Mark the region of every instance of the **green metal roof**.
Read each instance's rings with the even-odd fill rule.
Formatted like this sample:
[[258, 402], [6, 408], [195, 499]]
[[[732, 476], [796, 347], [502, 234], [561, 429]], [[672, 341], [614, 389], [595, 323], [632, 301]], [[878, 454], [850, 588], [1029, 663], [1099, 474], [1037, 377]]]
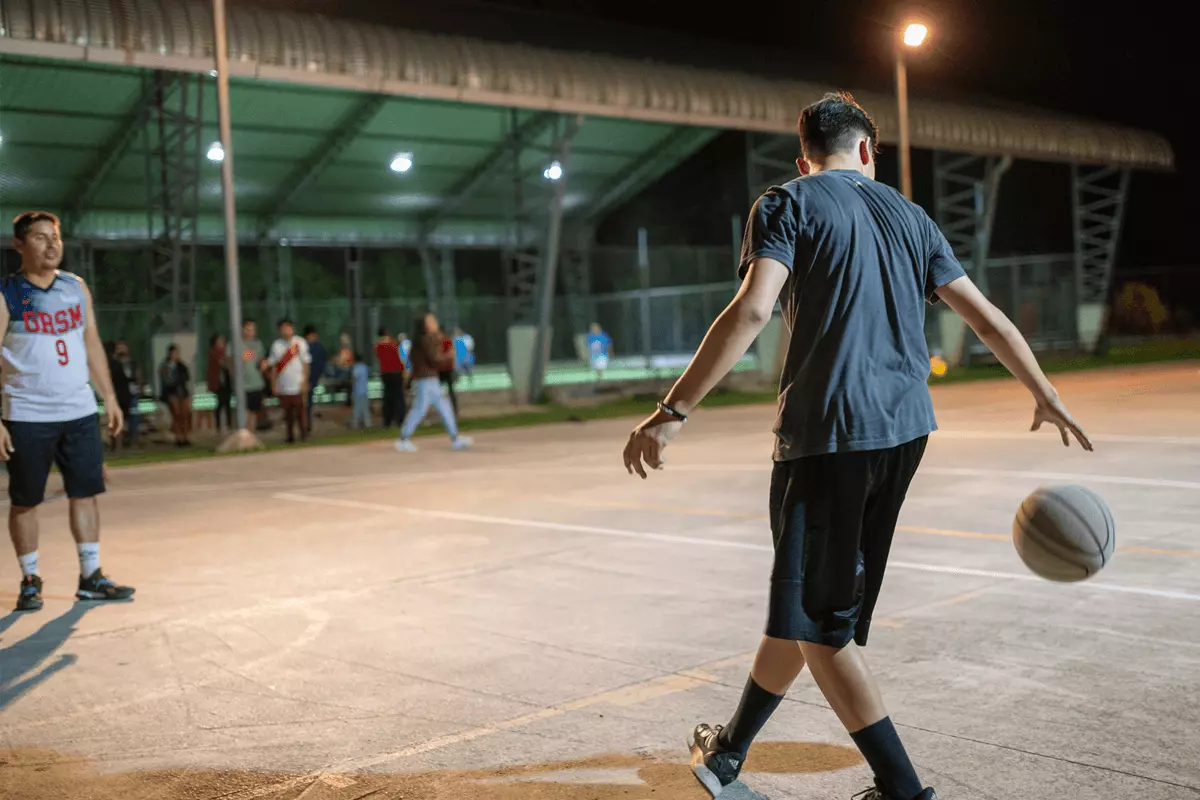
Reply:
[[[546, 202], [540, 173], [551, 158], [554, 130], [537, 122], [554, 114], [587, 116], [571, 147], [565, 203], [568, 214], [593, 217], [631, 196], [701, 147], [721, 129], [791, 133], [798, 110], [830, 88], [815, 84], [440, 36], [305, 14], [265, 11], [238, 4], [228, 10], [234, 158], [240, 236], [252, 241], [266, 225], [272, 235], [307, 242], [417, 242], [425, 233], [433, 243], [497, 245], [513, 241], [514, 192], [500, 165], [513, 107], [522, 109], [517, 125], [533, 128], [521, 164], [528, 210]], [[209, 4], [190, 0], [0, 0], [0, 213], [11, 215], [30, 206], [62, 211], [81, 198], [88, 202], [72, 233], [99, 238], [145, 238], [147, 201], [145, 145], [132, 136], [149, 69], [205, 77], [214, 67]], [[935, 102], [917, 97], [911, 101], [912, 145], [946, 151], [1158, 169], [1173, 167], [1174, 153], [1157, 134], [1042, 111]], [[223, 237], [218, 167], [204, 162], [200, 188], [199, 236], [216, 241]], [[862, 91], [858, 96], [876, 117], [885, 143], [897, 138], [894, 104], [888, 96]], [[213, 81], [205, 81], [203, 138], [217, 140]], [[406, 151], [416, 156], [413, 171], [399, 176], [386, 168], [394, 153]], [[116, 146], [122, 157], [106, 165], [105, 153]], [[323, 151], [337, 154], [313, 174]], [[336, 141], [344, 128], [355, 134]]]
[[[287, 201], [272, 229], [275, 236], [304, 241], [416, 242], [422, 231], [422, 222], [441, 208], [450, 193], [476, 170], [487, 171], [510, 131], [511, 109], [416, 98], [382, 97], [362, 128], [330, 164]], [[146, 71], [137, 68], [66, 64], [52, 60], [7, 56], [0, 60], [0, 212], [10, 217], [32, 206], [63, 213], [112, 138], [139, 113]], [[235, 78], [230, 94], [239, 233], [247, 240], [256, 237], [280, 189], [296, 167], [320, 152], [331, 133], [365, 101], [363, 93]], [[577, 216], [602, 210], [595, 205], [632, 173], [632, 184], [606, 202], [609, 208], [667, 171], [708, 142], [718, 131], [659, 123], [587, 117], [572, 141], [567, 165], [565, 210]], [[146, 238], [146, 144], [138, 135], [97, 186], [74, 234], [92, 238]], [[512, 239], [513, 180], [507, 168], [496, 162], [494, 172], [444, 215], [429, 237], [433, 243], [500, 244]], [[546, 204], [544, 170], [553, 158], [554, 126], [547, 125], [523, 143], [521, 162], [527, 211]], [[203, 160], [199, 196], [201, 238], [218, 240], [223, 234], [219, 165]], [[215, 80], [204, 80], [202, 147], [217, 139]], [[412, 152], [415, 164], [410, 173], [396, 174], [387, 167], [397, 152]], [[544, 111], [517, 111], [517, 124], [529, 122]]]

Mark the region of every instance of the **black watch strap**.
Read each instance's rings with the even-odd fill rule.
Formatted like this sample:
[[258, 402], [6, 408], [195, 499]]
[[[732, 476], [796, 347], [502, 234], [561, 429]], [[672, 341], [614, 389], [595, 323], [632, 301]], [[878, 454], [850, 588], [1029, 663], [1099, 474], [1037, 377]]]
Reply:
[[664, 413], [682, 422], [686, 422], [689, 416], [681, 412], [668, 405], [663, 401], [659, 401], [657, 404], [658, 409]]

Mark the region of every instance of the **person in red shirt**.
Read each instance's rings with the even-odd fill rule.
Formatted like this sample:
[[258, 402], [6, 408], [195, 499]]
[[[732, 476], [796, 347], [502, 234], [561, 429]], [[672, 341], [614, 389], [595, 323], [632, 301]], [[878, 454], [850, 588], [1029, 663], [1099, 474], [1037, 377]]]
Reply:
[[379, 328], [378, 339], [375, 349], [383, 384], [382, 418], [384, 429], [394, 423], [400, 426], [406, 415], [406, 405], [404, 391], [405, 368], [399, 349], [399, 344], [386, 328]]

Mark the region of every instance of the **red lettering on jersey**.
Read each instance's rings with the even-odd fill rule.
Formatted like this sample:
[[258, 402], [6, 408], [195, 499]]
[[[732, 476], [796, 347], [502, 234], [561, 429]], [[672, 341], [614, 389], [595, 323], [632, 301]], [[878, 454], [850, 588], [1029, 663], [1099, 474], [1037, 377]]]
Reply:
[[32, 333], [36, 333], [40, 332], [39, 317], [38, 312], [26, 311], [23, 315], [23, 321], [27, 332]]
[[82, 325], [82, 313], [80, 304], [76, 304], [75, 306], [68, 309], [68, 313], [70, 318], [70, 326], [72, 330]]
[[69, 331], [72, 327], [68, 319], [68, 315], [66, 310], [59, 310], [54, 314], [55, 328], [55, 332], [61, 334]]
[[38, 312], [39, 322], [42, 332], [49, 333], [54, 333], [54, 319], [52, 315], [47, 312]]

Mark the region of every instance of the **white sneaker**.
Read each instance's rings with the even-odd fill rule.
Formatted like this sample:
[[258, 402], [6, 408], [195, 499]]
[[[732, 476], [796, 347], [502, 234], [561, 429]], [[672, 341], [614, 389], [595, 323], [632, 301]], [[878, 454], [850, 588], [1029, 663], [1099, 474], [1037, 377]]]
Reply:
[[413, 453], [418, 452], [419, 448], [409, 439], [397, 439], [395, 442], [395, 449], [399, 452]]
[[452, 450], [460, 451], [469, 449], [474, 443], [472, 438], [464, 436], [459, 436], [452, 441]]

